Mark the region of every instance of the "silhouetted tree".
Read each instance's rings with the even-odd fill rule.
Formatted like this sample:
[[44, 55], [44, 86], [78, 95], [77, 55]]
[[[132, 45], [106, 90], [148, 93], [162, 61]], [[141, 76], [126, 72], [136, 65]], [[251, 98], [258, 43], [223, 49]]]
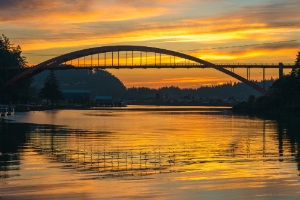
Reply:
[[[16, 86], [9, 92], [4, 94], [2, 89], [4, 89], [5, 82], [20, 72], [17, 71], [8, 70], [0, 74], [0, 90], [1, 94], [0, 97], [0, 101], [7, 103], [9, 101], [21, 102], [25, 102], [29, 100], [30, 98], [29, 90], [33, 79], [32, 78], [26, 81], [21, 84]], [[1, 36], [0, 37], [0, 68], [5, 68], [26, 67], [26, 58], [23, 56], [21, 56], [22, 51], [20, 46], [14, 46], [14, 45], [10, 43], [9, 39], [3, 35]]]
[[300, 52], [299, 50], [297, 57], [296, 58], [295, 65], [292, 70], [291, 75], [294, 76], [300, 76]]
[[157, 100], [160, 100], [161, 98], [161, 97], [160, 93], [157, 92], [155, 96], [156, 101]]
[[275, 107], [284, 108], [300, 108], [300, 53], [299, 51], [296, 59], [295, 64], [290, 74], [284, 76], [280, 79], [276, 80], [271, 87], [272, 99], [273, 102]]
[[254, 95], [250, 95], [248, 99], [248, 102], [250, 106], [253, 106], [255, 100], [255, 96]]
[[40, 97], [44, 99], [47, 99], [47, 103], [48, 105], [48, 100], [50, 100], [52, 106], [57, 102], [64, 99], [62, 92], [60, 89], [59, 83], [53, 71], [53, 69], [46, 79], [44, 83], [44, 86], [41, 90], [39, 94]]

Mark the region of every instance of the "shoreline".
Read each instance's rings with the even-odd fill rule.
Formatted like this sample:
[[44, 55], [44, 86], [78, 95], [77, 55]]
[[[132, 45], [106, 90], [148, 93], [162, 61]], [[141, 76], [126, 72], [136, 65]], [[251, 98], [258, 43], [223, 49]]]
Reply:
[[236, 108], [234, 105], [231, 109], [232, 112], [236, 114], [243, 115], [254, 116], [272, 118], [279, 118], [296, 117], [300, 117], [300, 109], [296, 108], [275, 109], [264, 109], [264, 110], [257, 108], [248, 107], [240, 108]]
[[128, 106], [85, 106], [81, 106], [67, 105], [69, 106], [64, 105], [62, 106], [58, 105], [51, 107], [53, 106], [43, 106], [25, 105], [15, 106], [15, 111], [18, 112], [40, 111], [53, 110], [100, 110], [115, 109], [113, 110], [122, 109], [120, 110], [129, 109], [139, 109], [137, 108], [128, 108], [131, 106], [143, 106], [164, 107], [188, 107], [196, 107], [200, 106], [207, 107], [211, 107], [231, 109], [233, 105], [223, 104], [128, 104]]

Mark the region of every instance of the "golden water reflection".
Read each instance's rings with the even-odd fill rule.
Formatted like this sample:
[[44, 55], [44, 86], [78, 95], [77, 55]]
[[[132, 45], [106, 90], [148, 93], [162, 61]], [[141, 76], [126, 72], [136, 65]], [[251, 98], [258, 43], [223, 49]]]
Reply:
[[[72, 193], [85, 185], [85, 194], [91, 197], [97, 197], [101, 194], [107, 197], [117, 197], [107, 191], [113, 191], [123, 183], [127, 191], [118, 197], [144, 197], [151, 190], [156, 191], [151, 196], [155, 199], [165, 195], [172, 196], [169, 190], [163, 191], [161, 187], [177, 189], [177, 200], [180, 196], [197, 194], [200, 190], [205, 193], [231, 190], [238, 191], [242, 188], [260, 190], [256, 195], [269, 194], [271, 189], [277, 188], [273, 193], [278, 190], [277, 186], [290, 189], [293, 195], [298, 195], [298, 191], [291, 189], [299, 186], [298, 151], [298, 143], [289, 137], [285, 128], [281, 129], [282, 134], [278, 133], [278, 125], [276, 121], [242, 116], [236, 116], [226, 112], [212, 109], [195, 108], [191, 109], [155, 108], [151, 107], [146, 109], [138, 108], [133, 109], [76, 111], [32, 112], [14, 117], [17, 122], [3, 124], [33, 123], [26, 132], [26, 141], [18, 146], [18, 158], [4, 161], [6, 165], [0, 168], [2, 185], [14, 185], [14, 181], [21, 180], [21, 184], [35, 185], [38, 179], [44, 180], [43, 184], [50, 184], [55, 187], [61, 183], [72, 183], [73, 189], [59, 190], [53, 194]], [[106, 189], [96, 192], [91, 189], [100, 186]], [[105, 181], [109, 181], [111, 187], [105, 186]], [[241, 198], [254, 198], [253, 194]], [[131, 188], [135, 188], [139, 188], [139, 193]], [[7, 151], [2, 157], [9, 156]]]

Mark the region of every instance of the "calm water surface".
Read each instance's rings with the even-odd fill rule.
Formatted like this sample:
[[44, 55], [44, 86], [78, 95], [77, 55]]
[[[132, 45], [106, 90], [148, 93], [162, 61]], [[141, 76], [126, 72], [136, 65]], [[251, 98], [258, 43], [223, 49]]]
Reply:
[[0, 124], [0, 194], [3, 200], [11, 199], [170, 199], [300, 199], [299, 154], [299, 132], [297, 120], [287, 123], [276, 120], [272, 120], [233, 115], [223, 108], [203, 107], [166, 107], [144, 106], [130, 106], [126, 108], [97, 110], [68, 110], [18, 113], [14, 116], [3, 118]]

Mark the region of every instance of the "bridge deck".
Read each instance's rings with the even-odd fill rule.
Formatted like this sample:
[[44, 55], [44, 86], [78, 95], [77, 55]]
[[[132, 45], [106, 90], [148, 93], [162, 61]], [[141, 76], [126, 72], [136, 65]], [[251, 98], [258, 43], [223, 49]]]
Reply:
[[[96, 68], [103, 69], [145, 69], [149, 68], [149, 69], [153, 68], [156, 69], [167, 68], [171, 69], [182, 68], [188, 69], [189, 68], [212, 68], [209, 66], [207, 66], [199, 64], [190, 64], [188, 65], [183, 63], [183, 64], [178, 63], [176, 64], [171, 64], [167, 63], [165, 64], [159, 64], [153, 65], [155, 64], [143, 65], [78, 65], [73, 65], [75, 66], [67, 65], [60, 65], [52, 69], [60, 70], [69, 69], [92, 69]], [[218, 66], [225, 68], [257, 68], [264, 69], [262, 68], [269, 69], [278, 69], [280, 65], [276, 64], [215, 64]], [[32, 68], [30, 67], [21, 68], [19, 67], [14, 67], [10, 68], [0, 68], [0, 71], [22, 71]], [[292, 69], [294, 65], [292, 64], [283, 64], [283, 69]]]

